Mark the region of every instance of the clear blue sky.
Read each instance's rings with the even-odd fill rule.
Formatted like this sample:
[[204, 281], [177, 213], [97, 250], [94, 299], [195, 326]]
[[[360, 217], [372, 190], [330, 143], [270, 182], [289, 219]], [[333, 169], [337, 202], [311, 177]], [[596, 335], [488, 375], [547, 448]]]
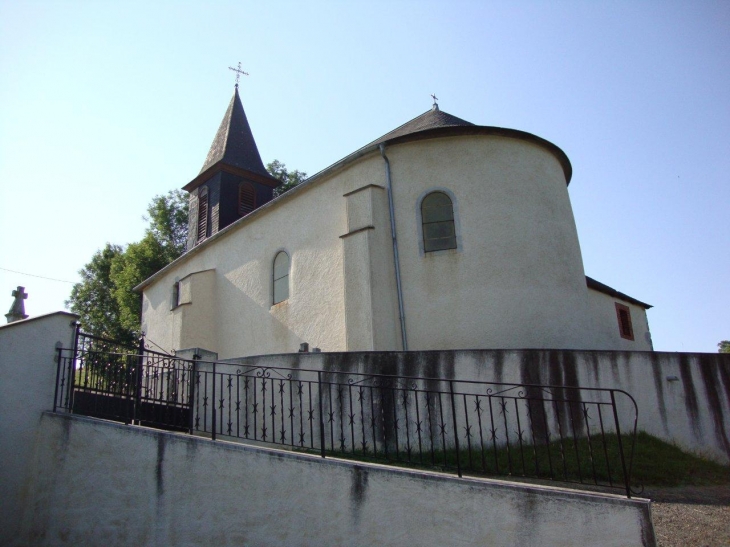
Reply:
[[430, 93], [439, 95], [441, 109], [477, 124], [510, 127], [534, 133], [560, 146], [571, 160], [575, 174], [569, 187], [587, 275], [655, 306], [648, 314], [656, 350], [716, 352], [719, 340], [729, 339], [730, 147], [730, 2], [344, 2], [50, 2], [0, 0], [0, 304], [6, 314], [15, 285], [24, 285], [30, 295], [25, 307], [31, 315], [62, 309], [72, 285], [13, 273], [7, 269], [76, 282], [79, 270], [105, 242], [125, 244], [142, 238], [146, 205], [153, 196], [184, 185], [198, 173], [233, 90], [234, 75], [226, 68], [240, 61], [250, 75], [241, 81], [241, 96], [264, 162], [275, 159], [312, 174], [431, 107]]

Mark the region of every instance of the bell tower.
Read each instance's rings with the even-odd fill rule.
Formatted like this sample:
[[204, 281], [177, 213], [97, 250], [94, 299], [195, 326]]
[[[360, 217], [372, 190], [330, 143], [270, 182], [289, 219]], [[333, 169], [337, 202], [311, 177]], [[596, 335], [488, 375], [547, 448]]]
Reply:
[[273, 199], [273, 190], [282, 183], [267, 172], [263, 164], [243, 108], [236, 83], [233, 95], [199, 174], [182, 189], [189, 191], [189, 227], [187, 245], [188, 250], [237, 220]]

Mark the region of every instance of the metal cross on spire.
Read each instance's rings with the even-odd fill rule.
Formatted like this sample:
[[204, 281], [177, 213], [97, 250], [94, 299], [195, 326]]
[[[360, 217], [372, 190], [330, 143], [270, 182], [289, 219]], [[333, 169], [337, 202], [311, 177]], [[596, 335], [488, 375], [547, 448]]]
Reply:
[[434, 102], [433, 103], [433, 107], [437, 109], [438, 107], [438, 102], [437, 104], [438, 99], [436, 95], [435, 94], [431, 94], [431, 98], [432, 97]]
[[236, 78], [235, 87], [238, 88], [239, 79], [242, 74], [244, 75], [248, 75], [248, 73], [241, 70], [241, 64], [242, 63], [238, 62], [237, 68], [229, 67], [229, 69], [237, 73]]

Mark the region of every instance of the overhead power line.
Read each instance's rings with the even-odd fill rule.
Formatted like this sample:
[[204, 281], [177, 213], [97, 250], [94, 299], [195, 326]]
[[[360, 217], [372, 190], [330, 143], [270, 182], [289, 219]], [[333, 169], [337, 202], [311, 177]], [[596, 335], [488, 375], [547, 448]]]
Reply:
[[54, 281], [72, 284], [77, 284], [75, 282], [54, 278], [38, 275], [17, 271], [5, 268], [0, 267], [0, 270], [28, 276], [33, 277]]

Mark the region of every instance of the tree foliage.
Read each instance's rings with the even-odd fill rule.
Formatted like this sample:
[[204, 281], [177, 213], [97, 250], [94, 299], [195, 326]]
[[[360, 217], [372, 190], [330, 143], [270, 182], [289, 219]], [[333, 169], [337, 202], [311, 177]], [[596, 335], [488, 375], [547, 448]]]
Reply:
[[155, 196], [147, 208], [148, 217], [142, 217], [149, 223], [142, 240], [128, 245], [126, 249], [107, 243], [106, 247], [96, 253], [80, 272], [82, 281], [74, 286], [66, 306], [72, 311], [79, 314], [84, 330], [93, 334], [131, 343], [140, 330], [141, 296], [133, 291], [134, 287], [180, 256], [184, 250], [187, 231], [188, 204], [183, 192], [177, 190], [162, 196]]
[[185, 250], [188, 227], [188, 200], [186, 194], [180, 190], [172, 190], [166, 196], [159, 195], [154, 197], [147, 208], [148, 217], [142, 217], [150, 223], [145, 234], [152, 236], [162, 247], [169, 262], [180, 256]]
[[82, 324], [94, 334], [101, 335], [128, 342], [132, 340], [131, 333], [123, 328], [120, 321], [120, 309], [114, 295], [115, 286], [111, 276], [112, 265], [124, 252], [120, 246], [107, 243], [105, 247], [94, 254], [90, 262], [79, 271], [82, 281], [73, 286], [69, 300], [64, 303], [71, 311], [80, 315], [82, 320]]
[[718, 352], [721, 353], [730, 353], [730, 341], [728, 340], [724, 340], [719, 343], [718, 344]]
[[273, 177], [276, 177], [283, 184], [274, 190], [274, 197], [278, 197], [299, 184], [305, 180], [308, 173], [297, 170], [289, 171], [284, 163], [277, 160], [274, 160], [265, 166], [267, 170]]
[[174, 259], [161, 241], [156, 238], [152, 233], [147, 233], [141, 241], [129, 244], [124, 252], [112, 262], [111, 277], [114, 284], [113, 295], [119, 307], [119, 320], [122, 328], [130, 332], [138, 332], [140, 328], [141, 308], [141, 295], [135, 292], [134, 287], [167, 265]]

